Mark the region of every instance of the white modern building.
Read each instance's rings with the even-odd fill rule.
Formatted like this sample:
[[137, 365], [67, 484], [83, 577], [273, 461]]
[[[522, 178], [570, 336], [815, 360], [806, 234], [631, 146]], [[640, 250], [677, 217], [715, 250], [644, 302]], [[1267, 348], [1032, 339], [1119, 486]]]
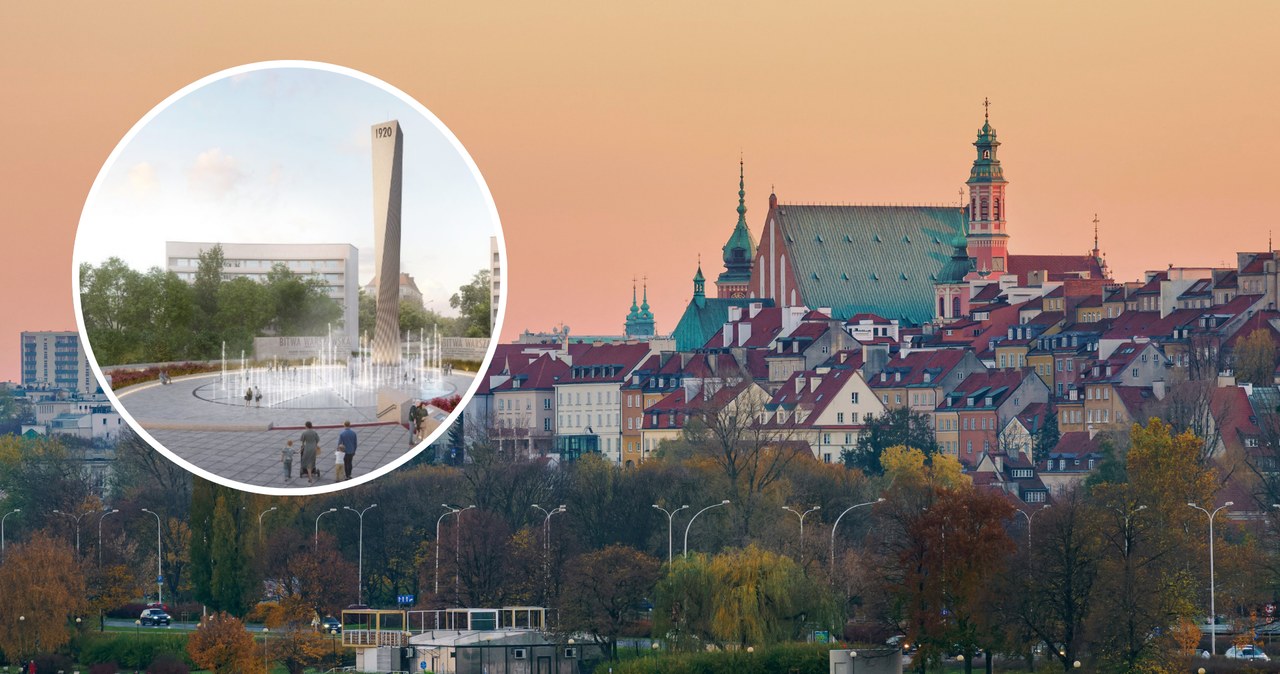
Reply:
[[72, 331], [43, 331], [27, 332], [23, 331], [20, 340], [21, 380], [23, 388], [57, 388], [84, 394], [92, 394], [99, 388], [81, 345], [79, 333]]
[[491, 289], [491, 328], [496, 325], [496, 320], [499, 304], [501, 289], [501, 260], [496, 236], [490, 237], [491, 269], [490, 279]]
[[356, 247], [350, 244], [282, 243], [245, 243], [179, 242], [166, 242], [166, 270], [176, 273], [183, 281], [194, 281], [201, 253], [221, 244], [224, 259], [223, 278], [228, 279], [244, 276], [257, 281], [264, 281], [275, 264], [282, 264], [296, 274], [319, 278], [326, 284], [329, 296], [338, 301], [343, 310], [343, 331], [352, 346], [358, 344], [359, 283], [358, 276], [358, 253]]

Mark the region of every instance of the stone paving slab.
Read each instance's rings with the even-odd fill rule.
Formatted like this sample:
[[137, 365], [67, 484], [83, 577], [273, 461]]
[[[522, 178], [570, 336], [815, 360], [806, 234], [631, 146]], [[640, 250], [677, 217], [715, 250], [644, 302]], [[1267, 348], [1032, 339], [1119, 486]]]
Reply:
[[[195, 466], [230, 480], [248, 485], [281, 488], [302, 488], [314, 486], [298, 476], [302, 460], [296, 455], [304, 422], [312, 421], [322, 440], [316, 466], [322, 473], [315, 486], [334, 484], [334, 453], [342, 423], [350, 420], [360, 439], [354, 467], [357, 478], [398, 459], [412, 448], [409, 430], [398, 424], [377, 423], [374, 407], [350, 406], [331, 394], [315, 393], [308, 400], [318, 407], [311, 409], [261, 407], [210, 401], [197, 395], [198, 389], [218, 380], [218, 373], [179, 377], [167, 386], [154, 381], [116, 391], [124, 408], [157, 442]], [[295, 440], [292, 479], [286, 481], [279, 453], [289, 439]], [[460, 393], [470, 386], [476, 375], [466, 373], [445, 378], [445, 388]]]
[[[225, 478], [249, 485], [284, 488], [303, 488], [311, 486], [306, 479], [297, 477], [302, 463], [298, 455], [300, 430], [282, 429], [266, 431], [222, 431], [150, 430], [151, 435], [169, 450], [195, 465]], [[359, 442], [353, 469], [358, 478], [394, 461], [411, 449], [409, 430], [397, 424], [380, 424], [355, 428]], [[316, 428], [321, 440], [316, 464], [322, 475], [315, 485], [334, 484], [334, 453], [341, 428]], [[280, 450], [285, 447], [287, 440], [294, 440], [292, 478], [286, 481], [280, 459]]]

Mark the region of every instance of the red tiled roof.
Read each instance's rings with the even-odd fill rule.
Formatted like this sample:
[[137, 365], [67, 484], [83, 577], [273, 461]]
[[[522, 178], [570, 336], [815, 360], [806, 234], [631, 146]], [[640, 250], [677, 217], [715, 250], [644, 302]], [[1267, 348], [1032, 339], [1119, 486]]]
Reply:
[[568, 363], [544, 353], [517, 373], [510, 379], [493, 389], [497, 391], [516, 390], [515, 381], [520, 380], [519, 389], [551, 390], [558, 381], [569, 369]]
[[998, 283], [987, 283], [977, 294], [975, 294], [970, 301], [971, 305], [976, 304], [989, 303], [994, 301], [1001, 295], [1001, 289]]
[[1150, 387], [1115, 386], [1113, 389], [1125, 408], [1130, 419], [1141, 419], [1145, 407], [1156, 399]]
[[812, 309], [802, 316], [801, 321], [813, 321], [830, 320], [831, 317], [828, 314], [816, 309]]
[[751, 383], [742, 382], [735, 385], [718, 387], [707, 399], [704, 388], [683, 386], [668, 394], [658, 401], [644, 410], [643, 429], [678, 429], [683, 427], [688, 417], [721, 409], [739, 395]]
[[1264, 295], [1238, 295], [1227, 303], [1213, 307], [1204, 311], [1205, 314], [1218, 315], [1237, 315], [1247, 311], [1264, 298]]
[[1258, 253], [1254, 258], [1241, 269], [1239, 271], [1240, 274], [1259, 274], [1264, 273], [1265, 262], [1273, 259], [1273, 253]]
[[[767, 409], [774, 410], [780, 405], [788, 408], [799, 407], [807, 411], [807, 417], [801, 425], [808, 426], [814, 424], [821, 413], [835, 399], [840, 391], [851, 379], [859, 376], [852, 367], [836, 367], [820, 374], [815, 370], [804, 371], [795, 373], [776, 391], [767, 405]], [[776, 417], [770, 417], [770, 424], [776, 424]], [[812, 384], [816, 377], [819, 381], [816, 387]]]
[[1008, 271], [1018, 276], [1020, 285], [1026, 286], [1028, 273], [1036, 271], [1047, 271], [1049, 281], [1059, 281], [1074, 275], [1078, 272], [1087, 272], [1090, 278], [1104, 278], [1101, 267], [1097, 259], [1088, 255], [1008, 255]]
[[[767, 347], [782, 329], [782, 307], [762, 307], [754, 317], [748, 317], [747, 312], [743, 311], [743, 316], [739, 321], [728, 324], [749, 324], [751, 333], [744, 344], [733, 343], [727, 346], [754, 348]], [[722, 348], [726, 346], [724, 341], [725, 325], [722, 325], [706, 344], [706, 348]]]
[[891, 324], [890, 320], [882, 317], [873, 313], [864, 312], [855, 314], [845, 321], [846, 325], [854, 325], [858, 324], [862, 321], [870, 321], [875, 324], [886, 325]]
[[1256, 331], [1260, 330], [1269, 334], [1275, 344], [1280, 345], [1280, 331], [1277, 331], [1271, 322], [1273, 320], [1280, 320], [1280, 312], [1272, 311], [1259, 311], [1251, 318], [1233, 335], [1226, 341], [1225, 346], [1230, 349], [1234, 349], [1238, 343]]
[[[868, 383], [872, 388], [892, 388], [925, 384], [924, 375], [927, 371], [931, 373], [931, 385], [941, 382], [962, 360], [966, 352], [964, 349], [942, 349], [927, 351], [914, 351], [905, 356], [887, 361], [881, 375], [874, 376]], [[897, 373], [901, 373], [901, 379], [894, 378]]]
[[[1028, 369], [1006, 370], [972, 373], [963, 380], [942, 402], [936, 409], [940, 411], [974, 410], [998, 408], [1010, 394], [1019, 388], [1028, 376], [1036, 376]], [[968, 407], [965, 399], [976, 393], [983, 394], [974, 407]], [[985, 399], [994, 392], [992, 403], [989, 407], [985, 404]], [[954, 398], [957, 404], [948, 407], [945, 402]]]
[[569, 372], [561, 377], [560, 384], [568, 384], [621, 381], [649, 354], [650, 345], [646, 343], [635, 343], [631, 344], [594, 344], [578, 355], [574, 357]]

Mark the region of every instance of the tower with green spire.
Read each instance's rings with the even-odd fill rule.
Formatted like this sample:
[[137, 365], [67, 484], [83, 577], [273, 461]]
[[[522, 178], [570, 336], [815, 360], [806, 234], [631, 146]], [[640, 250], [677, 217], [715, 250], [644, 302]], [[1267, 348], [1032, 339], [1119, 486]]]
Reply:
[[644, 286], [642, 303], [638, 306], [636, 302], [636, 288], [633, 278], [633, 301], [625, 322], [625, 333], [627, 337], [638, 338], [646, 338], [655, 336], [655, 321], [647, 300], [647, 279]]
[[744, 165], [740, 158], [739, 200], [737, 208], [738, 218], [730, 237], [723, 248], [723, 260], [726, 270], [719, 274], [716, 282], [718, 298], [744, 298], [748, 296], [756, 247], [749, 230], [745, 217], [746, 210], [745, 199]]
[[995, 129], [989, 124], [989, 100], [984, 99], [984, 123], [974, 143], [977, 152], [967, 184], [969, 188], [969, 203], [967, 245], [968, 254], [974, 258], [978, 273], [986, 273], [998, 278], [1008, 270], [1008, 236], [1007, 230], [1005, 192], [1007, 182], [1004, 178], [997, 152], [999, 145]]

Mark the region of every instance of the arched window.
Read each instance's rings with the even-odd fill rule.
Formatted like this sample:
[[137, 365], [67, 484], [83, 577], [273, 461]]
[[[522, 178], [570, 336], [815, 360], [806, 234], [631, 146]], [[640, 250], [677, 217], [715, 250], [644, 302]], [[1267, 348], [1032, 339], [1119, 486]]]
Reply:
[[942, 296], [938, 296], [938, 317], [945, 317], [945, 300]]
[[952, 317], [959, 317], [961, 314], [961, 298], [958, 296], [952, 296]]
[[989, 150], [984, 150], [983, 153], [983, 159], [990, 159], [991, 157], [991, 151]]
[[994, 199], [994, 220], [1001, 220], [1001, 201], [998, 197]]

